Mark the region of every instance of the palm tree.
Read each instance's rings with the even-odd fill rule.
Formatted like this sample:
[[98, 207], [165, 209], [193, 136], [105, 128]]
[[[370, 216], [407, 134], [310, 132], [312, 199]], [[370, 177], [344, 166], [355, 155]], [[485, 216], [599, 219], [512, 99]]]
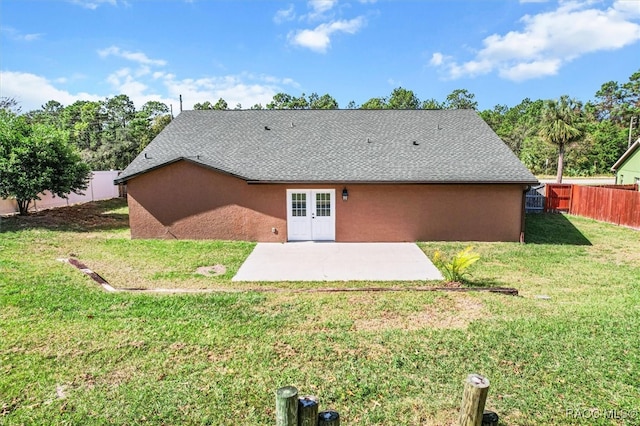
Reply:
[[539, 135], [545, 140], [553, 144], [558, 146], [558, 154], [557, 183], [562, 183], [563, 170], [564, 164], [564, 154], [566, 145], [577, 140], [582, 136], [582, 132], [578, 127], [581, 114], [581, 105], [564, 94], [559, 100], [547, 100], [544, 104], [541, 116], [541, 121], [539, 129]]

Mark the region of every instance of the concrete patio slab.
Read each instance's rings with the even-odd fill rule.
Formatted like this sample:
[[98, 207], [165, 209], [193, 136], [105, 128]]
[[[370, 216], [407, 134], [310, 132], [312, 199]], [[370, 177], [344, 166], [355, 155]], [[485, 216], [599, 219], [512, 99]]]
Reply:
[[441, 280], [442, 276], [439, 271], [415, 243], [345, 243], [323, 242], [292, 242], [288, 243], [258, 243], [253, 251], [239, 269], [232, 281], [396, 281]]

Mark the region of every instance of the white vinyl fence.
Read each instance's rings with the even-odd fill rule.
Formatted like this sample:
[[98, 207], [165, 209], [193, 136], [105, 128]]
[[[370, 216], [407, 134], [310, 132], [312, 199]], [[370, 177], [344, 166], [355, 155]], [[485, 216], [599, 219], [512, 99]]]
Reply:
[[[35, 211], [74, 204], [110, 199], [119, 197], [119, 187], [113, 184], [114, 179], [116, 179], [120, 171], [93, 171], [89, 185], [82, 196], [76, 193], [69, 194], [68, 198], [54, 197], [49, 192], [45, 192], [40, 195], [41, 200], [35, 200], [30, 206], [30, 211]], [[0, 199], [0, 214], [9, 214], [19, 212], [15, 199]]]

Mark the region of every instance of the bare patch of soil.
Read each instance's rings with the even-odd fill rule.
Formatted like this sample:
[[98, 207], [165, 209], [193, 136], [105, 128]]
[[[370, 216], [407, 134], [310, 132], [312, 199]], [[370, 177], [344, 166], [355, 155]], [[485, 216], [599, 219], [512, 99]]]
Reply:
[[474, 320], [482, 317], [484, 312], [482, 303], [476, 299], [462, 294], [457, 294], [447, 297], [440, 297], [434, 304], [425, 305], [422, 311], [407, 314], [395, 311], [383, 311], [379, 317], [355, 319], [354, 328], [360, 331], [375, 331], [395, 329], [414, 330], [425, 328], [464, 329]]
[[113, 210], [126, 206], [126, 199], [115, 199], [103, 201], [86, 203], [32, 212], [24, 216], [14, 215], [2, 218], [4, 228], [14, 228], [18, 229], [31, 228], [60, 229], [69, 229], [85, 231], [120, 228], [128, 226], [128, 214], [112, 212]]
[[195, 273], [206, 276], [211, 277], [219, 276], [225, 274], [227, 270], [224, 265], [217, 264], [212, 266], [206, 266], [200, 267], [196, 269]]

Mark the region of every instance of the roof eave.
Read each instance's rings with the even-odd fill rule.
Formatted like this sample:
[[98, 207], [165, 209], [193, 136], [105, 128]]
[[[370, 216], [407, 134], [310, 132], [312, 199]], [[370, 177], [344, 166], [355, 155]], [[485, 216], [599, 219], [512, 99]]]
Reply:
[[247, 180], [248, 184], [332, 184], [354, 184], [371, 185], [378, 184], [382, 185], [401, 184], [405, 184], [409, 185], [414, 184], [454, 185], [468, 184], [479, 185], [499, 184], [528, 185], [536, 185], [540, 183], [538, 180], [515, 180], [509, 181], [489, 180], [479, 181], [449, 180], [403, 180], [387, 181], [365, 180]]
[[175, 163], [180, 161], [184, 161], [204, 167], [229, 176], [235, 177], [242, 180], [248, 181], [249, 180], [246, 176], [239, 175], [217, 168], [206, 163], [202, 161], [188, 157], [178, 157], [165, 162], [163, 162], [133, 174], [124, 177], [120, 177], [114, 180], [114, 184], [118, 184], [125, 183], [129, 180], [147, 173]]
[[634, 142], [616, 162], [611, 168], [611, 171], [616, 172], [619, 167], [633, 154], [638, 147], [640, 147], [640, 138]]

